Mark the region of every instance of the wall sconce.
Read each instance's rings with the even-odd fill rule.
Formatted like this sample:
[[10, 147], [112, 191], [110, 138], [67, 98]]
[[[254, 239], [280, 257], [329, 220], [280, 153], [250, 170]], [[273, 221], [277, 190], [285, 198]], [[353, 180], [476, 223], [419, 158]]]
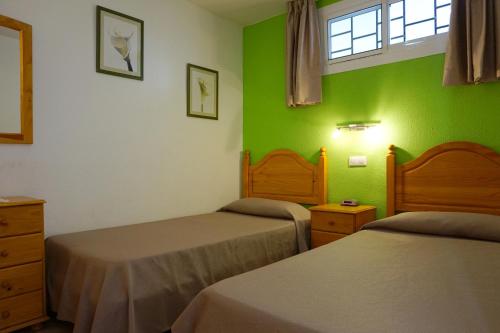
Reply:
[[343, 129], [347, 129], [350, 131], [362, 131], [376, 126], [380, 124], [380, 121], [371, 121], [369, 122], [363, 122], [347, 123], [337, 124], [337, 129], [341, 130]]
[[339, 138], [342, 134], [342, 130], [355, 131], [370, 131], [382, 123], [379, 121], [370, 121], [368, 122], [357, 122], [341, 123], [337, 124], [335, 131], [331, 134], [333, 139]]

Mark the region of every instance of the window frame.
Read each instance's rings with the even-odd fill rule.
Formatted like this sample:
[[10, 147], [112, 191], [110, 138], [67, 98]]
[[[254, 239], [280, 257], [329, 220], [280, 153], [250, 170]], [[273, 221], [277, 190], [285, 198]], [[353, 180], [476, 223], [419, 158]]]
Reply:
[[[389, 29], [389, 5], [401, 0], [345, 0], [323, 7], [319, 9], [321, 24], [322, 47], [321, 48], [322, 60], [324, 64], [323, 75], [338, 73], [358, 69], [407, 60], [423, 57], [435, 54], [445, 53], [448, 39], [448, 32], [433, 35], [400, 43], [394, 44], [389, 43], [390, 34]], [[374, 50], [333, 59], [329, 60], [329, 20], [377, 5], [382, 5], [382, 48]]]
[[[376, 49], [358, 53], [353, 54], [336, 58], [330, 59], [330, 55], [335, 52], [330, 52], [330, 38], [334, 37], [331, 33], [331, 29], [330, 20], [339, 20], [343, 17], [355, 13], [355, 12], [367, 10], [376, 7], [380, 6], [383, 12], [383, 6], [375, 0], [375, 5], [371, 6], [367, 6], [360, 10], [355, 11], [329, 18], [326, 23], [327, 39], [326, 37], [327, 56], [327, 60], [334, 63], [346, 61], [343, 59], [355, 59], [382, 53], [383, 45], [383, 39], [384, 34], [383, 27], [383, 17], [382, 15], [381, 22], [382, 29], [381, 33], [382, 43], [382, 47]], [[353, 52], [354, 47], [353, 43], [355, 38], [352, 36], [354, 27], [351, 25], [351, 49]]]
[[[445, 26], [438, 26], [438, 15], [437, 13], [439, 9], [449, 6], [451, 7], [452, 0], [449, 0], [450, 4], [441, 5], [437, 5], [437, 1], [434, 0], [434, 17], [417, 21], [416, 22], [406, 23], [405, 0], [391, 0], [387, 2], [386, 9], [388, 12], [388, 19], [387, 23], [389, 28], [388, 29], [388, 41], [389, 47], [399, 44], [403, 43], [411, 43], [418, 40], [424, 40], [440, 34], [447, 34], [449, 30], [442, 33], [438, 33], [438, 29], [449, 28], [449, 23]], [[406, 40], [407, 34], [407, 27], [423, 23], [430, 21], [434, 21], [434, 34], [427, 36], [410, 40]], [[403, 19], [403, 35], [391, 38], [390, 33], [390, 27], [392, 20]], [[402, 16], [395, 19], [390, 19], [390, 6], [399, 2], [402, 2], [403, 10]], [[391, 44], [391, 40], [397, 38], [403, 37], [404, 41]]]

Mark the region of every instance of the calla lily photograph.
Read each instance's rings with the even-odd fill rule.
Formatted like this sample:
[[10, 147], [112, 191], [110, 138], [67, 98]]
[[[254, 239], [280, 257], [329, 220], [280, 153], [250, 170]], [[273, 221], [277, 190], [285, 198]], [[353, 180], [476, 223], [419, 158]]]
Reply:
[[97, 64], [96, 68], [97, 72], [139, 80], [143, 80], [143, 57], [144, 23], [143, 21], [121, 13], [99, 6], [97, 6]]
[[218, 72], [214, 70], [191, 64], [187, 64], [187, 116], [218, 120]]

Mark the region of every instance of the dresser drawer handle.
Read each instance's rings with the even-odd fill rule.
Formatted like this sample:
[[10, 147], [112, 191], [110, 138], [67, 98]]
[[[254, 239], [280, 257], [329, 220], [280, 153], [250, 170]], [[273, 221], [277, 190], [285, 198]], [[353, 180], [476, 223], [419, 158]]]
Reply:
[[335, 222], [334, 221], [330, 221], [329, 220], [328, 225], [333, 226], [335, 225]]
[[8, 226], [8, 222], [4, 219], [0, 219], [0, 226]]
[[9, 254], [7, 250], [3, 250], [0, 252], [0, 256], [4, 258], [6, 258]]
[[10, 312], [6, 310], [7, 311], [3, 311], [1, 314], [2, 319], [6, 319], [10, 317]]
[[1, 288], [7, 291], [11, 291], [13, 288], [11, 284], [9, 282], [6, 281], [2, 282], [1, 287]]

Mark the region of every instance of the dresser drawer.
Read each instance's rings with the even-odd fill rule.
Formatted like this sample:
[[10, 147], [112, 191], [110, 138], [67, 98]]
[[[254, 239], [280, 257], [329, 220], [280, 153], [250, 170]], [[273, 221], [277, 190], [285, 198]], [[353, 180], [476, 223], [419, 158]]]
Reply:
[[0, 300], [0, 329], [22, 323], [39, 318], [43, 316], [43, 294], [41, 290], [9, 298]]
[[315, 248], [326, 244], [340, 239], [347, 236], [346, 234], [339, 234], [335, 233], [312, 230], [311, 233], [311, 242], [312, 248]]
[[0, 269], [0, 299], [41, 289], [43, 288], [43, 267], [42, 262], [37, 262], [13, 267]]
[[43, 258], [43, 238], [42, 234], [32, 234], [32, 235], [8, 237], [6, 238], [0, 238], [0, 268], [10, 266], [31, 262], [38, 261]]
[[43, 205], [29, 205], [27, 206], [4, 207], [0, 209], [0, 237], [32, 233], [42, 232], [43, 228]]
[[311, 224], [312, 229], [345, 234], [353, 234], [355, 226], [354, 215], [350, 214], [339, 213], [333, 212], [325, 212], [313, 211], [311, 218]]

